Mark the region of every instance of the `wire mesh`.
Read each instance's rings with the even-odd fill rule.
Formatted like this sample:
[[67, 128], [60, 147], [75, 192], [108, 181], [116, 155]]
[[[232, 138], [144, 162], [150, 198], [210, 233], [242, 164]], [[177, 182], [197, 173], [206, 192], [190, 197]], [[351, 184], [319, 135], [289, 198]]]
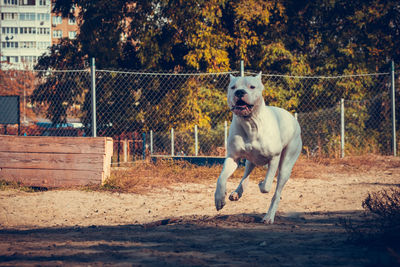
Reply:
[[[239, 72], [221, 73], [151, 73], [132, 71], [99, 70], [95, 71], [96, 89], [97, 136], [111, 136], [120, 145], [113, 150], [122, 152], [127, 149], [128, 160], [134, 160], [146, 155], [225, 156], [226, 135], [232, 116], [227, 106], [226, 95], [230, 74], [238, 76]], [[378, 153], [390, 154], [391, 146], [390, 73], [355, 75], [332, 77], [304, 77], [280, 75], [262, 75], [262, 80], [265, 87], [264, 96], [267, 104], [284, 108], [296, 115], [302, 128], [303, 152], [309, 156], [323, 156], [338, 157], [340, 153], [340, 100], [345, 98], [345, 126], [346, 154]], [[91, 71], [86, 70], [3, 71], [0, 87], [0, 95], [21, 95], [21, 135], [58, 136], [92, 136], [91, 123], [92, 114], [91, 91]], [[0, 130], [0, 134], [17, 134], [17, 126], [7, 125]], [[122, 145], [121, 140], [130, 140], [129, 145]], [[245, 75], [254, 75], [249, 72]], [[198, 130], [194, 130], [197, 124]]]

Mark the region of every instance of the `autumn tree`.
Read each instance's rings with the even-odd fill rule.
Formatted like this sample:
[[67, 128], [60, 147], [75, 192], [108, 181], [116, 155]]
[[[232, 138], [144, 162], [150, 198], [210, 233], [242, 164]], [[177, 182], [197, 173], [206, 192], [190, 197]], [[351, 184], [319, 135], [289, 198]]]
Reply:
[[82, 105], [85, 98], [89, 91], [89, 77], [83, 73], [78, 73], [68, 72], [68, 67], [73, 67], [79, 69], [83, 69], [85, 65], [85, 55], [83, 54], [79, 44], [76, 40], [72, 41], [64, 38], [60, 43], [51, 47], [49, 55], [44, 55], [40, 57], [35, 67], [38, 79], [38, 84], [30, 97], [31, 102], [35, 105], [42, 105], [47, 106], [46, 117], [54, 123], [66, 123], [68, 112], [74, 105]]
[[96, 64], [98, 68], [103, 68], [118, 67], [122, 56], [122, 46], [124, 39], [126, 29], [124, 20], [128, 10], [128, 5], [135, 2], [118, 0], [117, 1], [103, 0], [98, 1], [82, 0], [58, 0], [53, 7], [53, 11], [61, 13], [65, 17], [69, 17], [73, 16], [75, 7], [79, 10], [78, 19], [80, 29], [77, 38], [79, 45], [79, 51], [85, 54], [88, 58], [92, 57], [96, 57]]
[[397, 47], [399, 43], [399, 22], [400, 8], [397, 1], [383, 0], [354, 1], [334, 0], [305, 1], [221, 0], [182, 1], [176, 0], [130, 1], [112, 1], [62, 0], [56, 2], [54, 9], [67, 17], [72, 6], [77, 5], [80, 9], [81, 30], [78, 38], [82, 50], [86, 55], [96, 57], [99, 68], [120, 67], [132, 67], [149, 69], [172, 70], [179, 68], [203, 71], [220, 71], [237, 69], [239, 60], [244, 59], [247, 69], [261, 70], [265, 73], [275, 72], [297, 74], [341, 74], [345, 72], [387, 70], [388, 61], [392, 59], [398, 61], [400, 56]]
[[[39, 65], [54, 68], [76, 65], [78, 60], [82, 66], [87, 66], [88, 58], [95, 57], [98, 69], [122, 68], [156, 70], [216, 72], [238, 70], [239, 60], [244, 60], [247, 71], [261, 71], [265, 74], [277, 73], [285, 76], [278, 79], [264, 79], [266, 100], [269, 104], [281, 106], [293, 111], [307, 112], [336, 105], [341, 98], [356, 100], [372, 97], [378, 93], [372, 85], [373, 81], [368, 79], [361, 82], [355, 78], [338, 81], [328, 87], [324, 81], [312, 78], [305, 83], [290, 76], [355, 74], [380, 71], [387, 72], [390, 59], [400, 63], [400, 5], [398, 1], [382, 0], [353, 1], [335, 0], [300, 1], [256, 0], [189, 0], [115, 1], [62, 0], [56, 2], [54, 9], [69, 17], [71, 8], [76, 4], [80, 9], [80, 32], [75, 42], [60, 44], [76, 46], [74, 49], [52, 49], [50, 55], [42, 59]], [[205, 87], [182, 80], [183, 86], [169, 90], [161, 84], [168, 80], [161, 81], [157, 78], [146, 87], [134, 79], [127, 85], [119, 86], [114, 77], [107, 77], [108, 81], [100, 82], [98, 90], [99, 109], [105, 112], [123, 107], [122, 99], [130, 99], [137, 104], [124, 107], [130, 112], [110, 114], [106, 117], [125, 121], [126, 125], [146, 128], [144, 114], [152, 105], [164, 109], [171, 101], [182, 101], [182, 112], [177, 115], [166, 116], [167, 112], [161, 112], [163, 130], [173, 127], [190, 128], [195, 123], [207, 121], [207, 116], [220, 111], [206, 96], [222, 99], [225, 92], [218, 87]], [[52, 101], [58, 105], [72, 105], [73, 101]], [[56, 120], [63, 121], [63, 114], [53, 115]], [[68, 93], [66, 98], [80, 94]], [[192, 112], [196, 113], [195, 118], [190, 117]], [[108, 126], [112, 121], [104, 121]]]

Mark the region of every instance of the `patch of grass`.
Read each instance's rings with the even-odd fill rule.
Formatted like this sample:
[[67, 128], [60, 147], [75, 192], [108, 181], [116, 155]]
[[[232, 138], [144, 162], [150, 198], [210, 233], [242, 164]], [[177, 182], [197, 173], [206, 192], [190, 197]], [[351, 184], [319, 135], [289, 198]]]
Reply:
[[22, 183], [18, 182], [13, 182], [2, 180], [0, 180], [0, 191], [11, 190], [11, 189], [26, 192], [30, 192], [45, 191], [43, 188], [35, 187], [24, 186]]
[[194, 165], [184, 161], [160, 160], [157, 163], [143, 162], [137, 164], [129, 168], [116, 168], [112, 170], [111, 175], [107, 180], [99, 189], [101, 190], [136, 193], [145, 193], [154, 188], [158, 188], [169, 187], [178, 183], [198, 183], [216, 181], [217, 178], [221, 169], [221, 166], [209, 167], [202, 167]]
[[361, 156], [347, 156], [344, 158], [317, 158], [308, 160], [315, 162], [321, 166], [334, 166], [337, 171], [349, 173], [358, 173], [360, 172], [365, 173], [373, 171], [382, 170], [395, 169], [400, 168], [400, 158], [397, 157], [385, 156], [374, 154], [366, 154]]
[[[183, 161], [174, 161], [170, 159], [159, 160], [155, 163], [149, 162], [139, 162], [129, 167], [112, 168], [111, 177], [101, 186], [93, 186], [85, 187], [86, 190], [138, 193], [145, 193], [154, 188], [158, 188], [169, 187], [175, 184], [184, 183], [202, 183], [215, 184], [222, 169], [222, 165], [217, 165], [209, 167], [205, 166], [199, 166]], [[301, 178], [306, 179], [323, 179], [328, 175], [332, 176], [338, 173], [367, 173], [378, 168], [387, 170], [400, 168], [400, 159], [374, 155], [366, 155], [364, 156], [347, 157], [344, 159], [309, 159], [304, 156], [300, 157], [296, 163], [292, 172], [291, 179]], [[261, 166], [254, 169], [249, 178], [257, 183], [265, 177], [267, 169]], [[230, 180], [240, 180], [244, 171], [244, 167], [240, 167], [234, 173]]]
[[[111, 170], [111, 175], [102, 186], [90, 186], [85, 188], [88, 190], [98, 190], [103, 191], [137, 193], [144, 194], [155, 188], [167, 188], [180, 183], [203, 183], [212, 184], [216, 183], [218, 177], [222, 169], [222, 165], [217, 165], [209, 167], [205, 166], [199, 166], [183, 161], [174, 161], [166, 159], [164, 160], [158, 160], [157, 163], [145, 162], [140, 162], [129, 168], [115, 168]], [[266, 169], [263, 167], [257, 167], [251, 175], [257, 179], [262, 179], [266, 173]], [[241, 179], [245, 168], [241, 167], [234, 174], [230, 179]]]
[[[183, 161], [174, 161], [170, 159], [158, 160], [156, 164], [149, 161], [135, 162], [133, 166], [125, 167], [112, 168], [111, 177], [102, 185], [74, 186], [70, 187], [58, 188], [59, 189], [77, 189], [89, 191], [101, 191], [116, 192], [145, 193], [150, 191], [155, 188], [169, 187], [181, 183], [200, 183], [215, 184], [222, 169], [222, 165], [217, 165], [209, 167], [205, 166], [199, 166]], [[395, 175], [399, 174], [400, 164], [400, 158], [371, 155], [347, 157], [343, 159], [313, 158], [308, 158], [302, 155], [296, 163], [292, 172], [291, 179], [301, 178], [304, 179], [324, 179], [339, 173], [357, 174], [375, 172], [384, 170], [391, 175]], [[34, 192], [47, 190], [47, 188], [33, 187], [24, 186], [20, 183], [0, 181], [0, 190], [15, 189], [28, 192]], [[261, 166], [255, 168], [249, 178], [257, 183], [265, 177], [267, 169]], [[241, 179], [245, 168], [240, 166], [229, 180], [233, 181]]]

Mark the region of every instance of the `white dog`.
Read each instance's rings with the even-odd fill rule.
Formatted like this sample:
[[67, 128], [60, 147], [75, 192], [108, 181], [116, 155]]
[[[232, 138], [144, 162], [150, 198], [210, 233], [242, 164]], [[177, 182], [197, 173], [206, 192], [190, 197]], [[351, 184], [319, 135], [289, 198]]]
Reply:
[[228, 198], [232, 201], [237, 201], [242, 195], [247, 184], [249, 175], [256, 165], [268, 165], [268, 170], [265, 179], [259, 183], [259, 188], [262, 193], [269, 193], [273, 180], [277, 170], [279, 169], [277, 180], [277, 186], [268, 211], [262, 220], [266, 223], [273, 224], [275, 215], [281, 196], [282, 189], [289, 178], [293, 167], [302, 150], [301, 129], [296, 119], [287, 111], [276, 107], [266, 106], [262, 94], [264, 87], [261, 80], [261, 73], [255, 77], [238, 77], [230, 76], [230, 83], [228, 89], [228, 105], [233, 113], [233, 119], [230, 127], [227, 150], [227, 156], [224, 163], [223, 169], [218, 179], [215, 194], [215, 201], [216, 209], [219, 210], [223, 208], [225, 204], [226, 188], [227, 179], [231, 176], [238, 166], [238, 161], [242, 158], [246, 159], [244, 176], [237, 188]]

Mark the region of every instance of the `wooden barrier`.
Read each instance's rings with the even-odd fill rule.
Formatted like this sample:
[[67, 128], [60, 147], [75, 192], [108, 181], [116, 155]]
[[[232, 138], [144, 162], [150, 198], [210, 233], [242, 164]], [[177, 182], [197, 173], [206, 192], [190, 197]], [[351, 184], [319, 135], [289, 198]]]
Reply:
[[28, 136], [10, 136], [0, 135], [0, 179], [8, 181], [18, 181], [25, 185], [44, 187], [60, 187], [103, 183], [110, 176], [111, 160], [113, 149], [112, 138], [102, 137], [50, 137]]

